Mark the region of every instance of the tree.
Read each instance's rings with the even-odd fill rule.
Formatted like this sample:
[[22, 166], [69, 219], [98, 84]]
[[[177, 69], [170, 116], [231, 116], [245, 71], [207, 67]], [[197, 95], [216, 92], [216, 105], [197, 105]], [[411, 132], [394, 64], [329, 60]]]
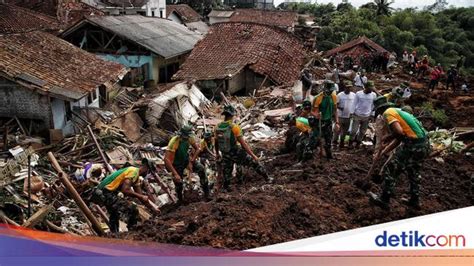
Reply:
[[446, 0], [436, 0], [434, 4], [426, 6], [425, 9], [426, 10], [430, 12], [431, 12], [435, 13], [440, 12], [446, 9], [448, 5], [448, 1]]
[[381, 15], [390, 16], [391, 12], [392, 12], [393, 8], [389, 6], [395, 1], [383, 0], [374, 0], [374, 2], [377, 7], [377, 15]]

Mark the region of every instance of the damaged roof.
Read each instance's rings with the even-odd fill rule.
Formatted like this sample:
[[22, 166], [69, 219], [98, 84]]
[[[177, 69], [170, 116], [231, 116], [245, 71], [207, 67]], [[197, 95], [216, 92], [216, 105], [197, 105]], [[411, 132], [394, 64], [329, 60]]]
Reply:
[[124, 38], [134, 42], [151, 51], [167, 59], [184, 54], [192, 50], [194, 46], [202, 37], [198, 32], [193, 32], [183, 25], [170, 20], [152, 17], [147, 17], [139, 15], [125, 15], [123, 16], [100, 16], [88, 17], [79, 23], [64, 32], [62, 36], [66, 36], [87, 23], [94, 25], [116, 34]]
[[219, 10], [213, 9], [208, 15], [208, 17], [214, 17], [225, 18], [229, 18], [233, 15], [234, 11], [235, 10]]
[[237, 74], [244, 68], [248, 66], [252, 70], [261, 75], [268, 75], [269, 79], [278, 84], [283, 84], [297, 80], [304, 61], [304, 49], [302, 43], [293, 35], [279, 28], [271, 26], [253, 23], [247, 23], [227, 22], [213, 25], [207, 35], [196, 46], [179, 71], [175, 74], [174, 79], [189, 79], [204, 80], [225, 79]]
[[252, 22], [269, 25], [276, 26], [284, 28], [293, 28], [297, 21], [297, 13], [290, 11], [280, 11], [257, 9], [237, 9], [230, 18], [230, 22]]
[[388, 52], [388, 51], [381, 46], [376, 43], [365, 36], [364, 36], [357, 38], [341, 45], [324, 53], [325, 56], [330, 56], [334, 55], [338, 53], [343, 53], [346, 51], [350, 50], [354, 47], [362, 45], [363, 46], [370, 50], [383, 53]]
[[193, 9], [188, 5], [186, 4], [178, 4], [176, 5], [167, 5], [166, 7], [167, 17], [168, 17], [174, 12], [179, 16], [184, 23], [189, 23], [194, 22], [201, 21], [201, 16]]
[[0, 34], [5, 34], [26, 32], [35, 30], [56, 31], [60, 29], [59, 22], [54, 18], [49, 16], [34, 12], [28, 9], [9, 4], [0, 4]]
[[0, 75], [43, 94], [49, 94], [53, 97], [70, 100], [77, 100], [87, 95], [101, 85], [110, 86], [117, 82], [127, 73], [128, 69], [119, 64], [105, 61], [96, 56], [76, 47], [69, 43], [51, 34], [39, 31], [26, 33], [5, 35], [0, 37]]

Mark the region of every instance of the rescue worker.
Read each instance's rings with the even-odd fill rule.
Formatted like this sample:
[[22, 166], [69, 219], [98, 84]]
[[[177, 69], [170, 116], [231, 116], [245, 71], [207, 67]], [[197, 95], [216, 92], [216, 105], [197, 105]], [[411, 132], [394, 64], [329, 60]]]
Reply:
[[143, 194], [141, 188], [139, 178], [141, 176], [145, 176], [155, 168], [148, 160], [144, 159], [140, 167], [129, 166], [116, 171], [107, 177], [98, 185], [94, 195], [100, 199], [100, 204], [105, 206], [109, 215], [109, 224], [111, 232], [115, 233], [119, 232], [119, 224], [120, 216], [126, 214], [128, 218], [127, 223], [128, 229], [132, 228], [136, 225], [138, 217], [138, 209], [135, 203], [127, 200], [123, 197], [119, 196], [119, 192], [128, 197], [134, 197], [138, 199], [147, 206], [150, 207], [149, 199], [148, 196]]
[[311, 114], [311, 110], [312, 106], [311, 101], [307, 100], [305, 100], [302, 105], [302, 112], [298, 115], [301, 117], [306, 117], [306, 118]]
[[248, 166], [252, 168], [260, 175], [266, 178], [267, 182], [273, 182], [273, 178], [270, 177], [263, 166], [259, 161], [259, 158], [255, 155], [246, 141], [244, 140], [242, 131], [239, 125], [233, 123], [233, 119], [236, 113], [235, 108], [231, 105], [225, 105], [222, 115], [224, 115], [224, 121], [218, 124], [215, 129], [215, 149], [216, 157], [219, 162], [222, 156], [223, 176], [223, 189], [229, 192], [231, 191], [230, 185], [234, 163], [240, 166]]
[[396, 107], [400, 107], [403, 105], [403, 101], [411, 96], [411, 94], [408, 83], [404, 82], [400, 84], [400, 86], [393, 88], [391, 92], [384, 94], [383, 97], [385, 97], [387, 102], [389, 102], [394, 103]]
[[[206, 170], [206, 165], [207, 165], [206, 161], [216, 160], [215, 159], [216, 156], [214, 152], [214, 140], [212, 132], [205, 132], [199, 146], [199, 150], [196, 154], [197, 157], [199, 157], [200, 165], [198, 169], [201, 165], [204, 169], [204, 173]], [[209, 182], [207, 176], [201, 174], [200, 179], [201, 188], [203, 189], [204, 196], [206, 200], [210, 200], [210, 193]]]
[[311, 147], [310, 143], [310, 139], [311, 127], [309, 121], [313, 121], [314, 125], [315, 118], [311, 115], [309, 118], [299, 117], [295, 119], [295, 127], [298, 131], [296, 149], [297, 157], [299, 162], [302, 162], [312, 158], [313, 151], [313, 147]]
[[455, 83], [458, 73], [456, 69], [454, 64], [452, 65], [451, 65], [449, 70], [447, 72], [446, 89], [446, 90], [450, 90], [449, 89], [450, 84], [455, 92], [456, 88], [456, 84]]
[[[321, 138], [324, 138], [324, 147], [326, 154], [327, 159], [333, 159], [331, 148], [332, 134], [333, 131], [332, 126], [333, 119], [335, 123], [335, 132], [339, 132], [339, 119], [337, 113], [337, 96], [335, 92], [335, 84], [329, 80], [325, 80], [323, 84], [323, 91], [315, 97], [313, 104], [312, 114], [318, 122], [312, 125], [312, 130], [311, 143], [312, 147], [316, 147], [320, 144]], [[319, 128], [319, 124], [321, 124], [321, 131]]]
[[[183, 202], [183, 186], [184, 172], [187, 167], [189, 174], [193, 172], [193, 168], [200, 178], [201, 186], [207, 184], [207, 178], [204, 167], [196, 160], [197, 156], [199, 153], [199, 147], [192, 133], [192, 126], [186, 125], [180, 129], [179, 133], [170, 140], [166, 151], [164, 160], [166, 168], [172, 173], [176, 192], [179, 204]], [[204, 193], [209, 193], [208, 189], [203, 186]], [[190, 161], [190, 148], [192, 148], [193, 152]]]
[[422, 166], [424, 159], [429, 155], [430, 149], [427, 133], [420, 122], [412, 115], [398, 108], [394, 108], [392, 103], [381, 103], [376, 102], [375, 111], [377, 115], [382, 114], [385, 124], [389, 129], [390, 134], [394, 139], [390, 144], [386, 145], [379, 156], [390, 153], [394, 149], [396, 150], [384, 169], [383, 174], [383, 191], [381, 197], [373, 193], [368, 193], [371, 199], [376, 205], [388, 211], [390, 207], [390, 199], [393, 194], [395, 185], [401, 173], [405, 171], [410, 183], [410, 199], [405, 202], [409, 207], [420, 208], [419, 195], [419, 186], [420, 176], [419, 172]]

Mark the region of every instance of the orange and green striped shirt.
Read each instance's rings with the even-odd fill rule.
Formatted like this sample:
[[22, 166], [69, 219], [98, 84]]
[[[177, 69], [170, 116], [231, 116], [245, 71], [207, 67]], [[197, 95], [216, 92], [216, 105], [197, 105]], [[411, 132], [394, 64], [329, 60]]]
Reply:
[[300, 131], [305, 133], [311, 131], [311, 127], [310, 126], [307, 118], [302, 117], [298, 117], [296, 120], [296, 126]]
[[382, 114], [387, 124], [390, 125], [395, 122], [400, 123], [404, 134], [407, 138], [412, 139], [422, 139], [426, 137], [427, 133], [423, 127], [420, 121], [418, 120], [412, 115], [398, 108], [389, 108]]

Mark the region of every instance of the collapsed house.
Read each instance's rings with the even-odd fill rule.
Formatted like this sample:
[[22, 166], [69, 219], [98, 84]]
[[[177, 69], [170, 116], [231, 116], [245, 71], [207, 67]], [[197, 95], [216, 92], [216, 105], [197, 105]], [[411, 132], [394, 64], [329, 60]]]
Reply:
[[292, 84], [299, 78], [304, 59], [304, 51], [302, 43], [293, 35], [277, 27], [253, 23], [243, 23], [230, 22], [213, 25], [207, 35], [199, 42], [173, 79], [178, 80], [194, 80], [198, 82], [199, 87], [209, 94], [215, 94], [223, 91], [232, 94], [239, 92], [246, 95], [252, 93], [260, 87], [273, 85]]
[[334, 57], [336, 56], [341, 58], [350, 57], [356, 64], [360, 64], [360, 56], [369, 53], [369, 54], [374, 53], [388, 53], [388, 51], [381, 46], [376, 43], [365, 36], [362, 36], [339, 46], [324, 53], [324, 57]]
[[125, 78], [124, 85], [128, 86], [137, 85], [153, 86], [157, 83], [165, 83], [170, 81], [172, 76], [176, 73], [186, 56], [193, 48], [202, 35], [170, 20], [136, 15], [126, 15], [124, 16], [102, 16], [88, 17], [65, 31], [62, 35], [64, 39], [86, 51], [97, 54], [105, 60], [122, 64], [132, 69], [130, 75]]
[[121, 80], [128, 70], [120, 64], [105, 61], [72, 45], [67, 42], [48, 33], [37, 31], [32, 32], [0, 35], [0, 117], [15, 117], [21, 119], [28, 119], [35, 132], [44, 132], [50, 129], [55, 129], [49, 133], [69, 135], [75, 132], [73, 120], [73, 107], [101, 107], [107, 100], [109, 91], [115, 84]]
[[179, 4], [175, 5], [167, 5], [167, 18], [175, 22], [182, 24], [186, 26], [191, 30], [199, 32], [203, 34], [207, 33], [209, 29], [208, 25], [202, 21], [202, 17], [193, 9], [189, 5], [185, 4]]

